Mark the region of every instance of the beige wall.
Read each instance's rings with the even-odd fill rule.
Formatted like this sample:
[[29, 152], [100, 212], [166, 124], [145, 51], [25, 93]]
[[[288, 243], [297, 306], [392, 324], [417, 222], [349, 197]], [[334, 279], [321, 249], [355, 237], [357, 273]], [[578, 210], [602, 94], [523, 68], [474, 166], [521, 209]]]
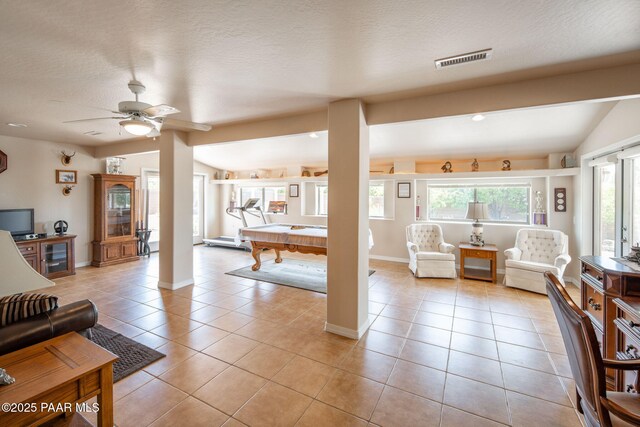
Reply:
[[620, 100], [609, 112], [593, 130], [575, 152], [578, 157], [586, 155], [591, 156], [615, 149], [620, 148], [626, 144], [637, 141], [640, 136], [640, 99]]
[[[93, 180], [89, 175], [103, 170], [99, 161], [91, 156], [84, 148], [68, 144], [62, 144], [3, 136], [0, 136], [0, 150], [8, 155], [8, 169], [0, 175], [0, 209], [25, 208], [34, 208], [36, 232], [53, 233], [53, 223], [58, 220], [66, 220], [69, 224], [69, 233], [76, 234], [76, 265], [87, 265], [90, 260], [90, 243], [93, 239]], [[55, 183], [55, 169], [74, 170], [78, 171], [78, 182], [69, 196], [64, 196], [61, 191], [64, 186]], [[59, 154], [63, 149], [68, 153], [76, 151], [77, 153], [69, 166], [62, 165]]]

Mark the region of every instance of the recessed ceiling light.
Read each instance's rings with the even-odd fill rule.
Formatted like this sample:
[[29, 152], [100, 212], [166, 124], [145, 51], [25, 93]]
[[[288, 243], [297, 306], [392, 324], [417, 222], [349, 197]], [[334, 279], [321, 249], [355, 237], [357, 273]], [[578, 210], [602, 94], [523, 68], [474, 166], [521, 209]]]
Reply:
[[477, 114], [471, 117], [472, 120], [477, 122], [485, 119], [485, 116], [482, 114]]
[[27, 126], [26, 124], [20, 123], [7, 123], [8, 126], [20, 128], [26, 128]]
[[311, 132], [309, 135], [309, 137], [313, 138], [317, 138], [320, 136], [315, 132]]

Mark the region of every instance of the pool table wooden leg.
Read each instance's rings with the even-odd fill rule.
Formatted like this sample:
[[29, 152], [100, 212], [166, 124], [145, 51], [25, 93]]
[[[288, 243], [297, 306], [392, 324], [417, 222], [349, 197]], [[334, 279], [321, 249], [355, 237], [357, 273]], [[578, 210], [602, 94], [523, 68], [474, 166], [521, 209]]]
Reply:
[[252, 271], [256, 271], [260, 269], [261, 265], [261, 261], [260, 256], [262, 249], [258, 247], [252, 241], [252, 256], [256, 262], [255, 263], [252, 267]]
[[276, 256], [275, 262], [277, 263], [281, 263], [282, 262], [281, 253], [280, 255], [280, 250], [276, 249], [274, 249]]

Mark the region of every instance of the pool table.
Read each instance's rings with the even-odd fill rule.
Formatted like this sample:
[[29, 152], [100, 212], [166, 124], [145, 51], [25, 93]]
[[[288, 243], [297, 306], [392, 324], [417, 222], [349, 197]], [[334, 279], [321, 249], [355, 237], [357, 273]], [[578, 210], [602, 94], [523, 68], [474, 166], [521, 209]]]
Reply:
[[279, 251], [298, 252], [308, 254], [327, 255], [327, 230], [326, 226], [293, 225], [291, 224], [269, 224], [264, 225], [243, 228], [239, 229], [236, 243], [247, 240], [251, 242], [252, 249], [252, 253], [255, 263], [252, 267], [253, 272], [259, 270], [261, 266], [260, 253], [265, 250], [273, 249], [276, 254], [275, 263], [283, 262]]

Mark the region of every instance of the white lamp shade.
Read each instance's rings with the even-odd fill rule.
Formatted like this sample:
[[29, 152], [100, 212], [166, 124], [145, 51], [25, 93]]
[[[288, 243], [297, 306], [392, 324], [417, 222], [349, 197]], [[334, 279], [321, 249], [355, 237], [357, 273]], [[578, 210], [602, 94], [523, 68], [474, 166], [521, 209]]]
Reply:
[[466, 216], [466, 219], [479, 220], [486, 219], [490, 218], [487, 204], [483, 202], [468, 202], [468, 208]]
[[152, 130], [156, 129], [154, 125], [148, 122], [138, 119], [133, 118], [128, 120], [124, 120], [119, 123], [127, 132], [137, 136], [143, 136], [149, 134]]
[[47, 279], [35, 271], [22, 255], [19, 249], [16, 245], [10, 233], [7, 231], [0, 230], [0, 270], [2, 273], [0, 276], [0, 296], [4, 296], [31, 291], [48, 287], [54, 286], [53, 282]]

